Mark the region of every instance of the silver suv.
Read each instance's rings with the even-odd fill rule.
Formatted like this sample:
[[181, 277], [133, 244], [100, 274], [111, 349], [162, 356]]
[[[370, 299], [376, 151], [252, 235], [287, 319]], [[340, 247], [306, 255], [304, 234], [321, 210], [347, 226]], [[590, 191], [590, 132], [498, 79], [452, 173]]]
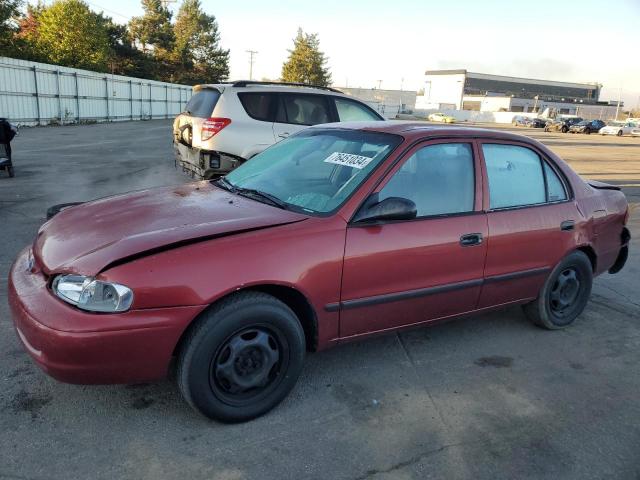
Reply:
[[177, 163], [193, 177], [206, 179], [224, 175], [245, 161], [280, 140], [308, 126], [330, 122], [385, 120], [378, 113], [367, 105], [334, 89], [297, 84], [244, 81], [231, 83], [193, 86], [193, 94], [184, 111], [176, 117], [173, 125], [174, 147]]

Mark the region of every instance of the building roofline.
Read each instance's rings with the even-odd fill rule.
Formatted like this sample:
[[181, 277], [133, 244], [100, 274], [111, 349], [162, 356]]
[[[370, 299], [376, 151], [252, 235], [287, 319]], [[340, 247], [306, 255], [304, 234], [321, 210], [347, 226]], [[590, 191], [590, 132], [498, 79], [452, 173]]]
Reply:
[[560, 86], [578, 88], [600, 88], [602, 85], [596, 82], [590, 83], [565, 82], [561, 81], [539, 79], [523, 77], [518, 77], [471, 72], [465, 69], [461, 69], [457, 70], [427, 70], [424, 75], [441, 75], [464, 74], [468, 77], [500, 81], [508, 81], [518, 83], [534, 83], [551, 86]]

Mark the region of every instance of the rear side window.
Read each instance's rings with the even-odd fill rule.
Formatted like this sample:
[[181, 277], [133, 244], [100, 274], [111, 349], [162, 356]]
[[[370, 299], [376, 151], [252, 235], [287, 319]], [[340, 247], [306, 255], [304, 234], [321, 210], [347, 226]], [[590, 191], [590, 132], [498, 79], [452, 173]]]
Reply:
[[527, 148], [513, 145], [483, 144], [483, 150], [489, 183], [490, 197], [490, 208], [495, 209], [538, 204], [546, 202], [546, 194], [544, 176], [540, 157], [534, 152]]
[[471, 146], [463, 143], [452, 143], [427, 146], [420, 149], [410, 156], [379, 193], [379, 201], [391, 197], [400, 197], [410, 199], [416, 204], [418, 217], [466, 213], [474, 210], [475, 181], [473, 156]]
[[266, 92], [253, 92], [251, 93], [238, 93], [238, 96], [242, 105], [246, 112], [251, 118], [262, 121], [273, 121], [271, 115], [273, 102], [276, 98], [275, 94]]
[[340, 122], [355, 121], [378, 121], [381, 119], [368, 108], [357, 102], [351, 100], [340, 98], [334, 98], [337, 111]]
[[326, 96], [322, 95], [304, 95], [288, 94], [283, 96], [284, 108], [286, 119], [286, 123], [304, 125], [313, 125], [331, 122], [331, 120], [328, 109], [328, 104]]
[[545, 162], [543, 162], [546, 179], [547, 183], [548, 195], [548, 202], [562, 201], [567, 199], [567, 194], [564, 186], [562, 182], [558, 176], [552, 168]]
[[220, 96], [220, 92], [213, 89], [202, 89], [195, 93], [191, 98], [187, 104], [185, 110], [188, 113], [192, 116], [200, 118], [207, 118], [211, 117], [216, 104]]

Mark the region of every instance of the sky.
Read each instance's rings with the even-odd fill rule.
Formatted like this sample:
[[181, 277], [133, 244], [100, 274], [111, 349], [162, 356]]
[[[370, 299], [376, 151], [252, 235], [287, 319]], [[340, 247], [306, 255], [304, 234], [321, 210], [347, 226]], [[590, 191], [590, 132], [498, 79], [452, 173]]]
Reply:
[[[221, 35], [221, 45], [231, 51], [231, 79], [247, 79], [249, 75], [249, 50], [256, 50], [253, 71], [253, 79], [278, 78], [298, 28], [319, 35], [321, 49], [325, 52], [335, 86], [418, 90], [423, 87], [425, 70], [464, 68], [474, 72], [576, 82], [598, 82], [604, 85], [600, 100], [617, 100], [620, 94], [627, 107], [636, 107], [640, 100], [640, 0], [525, 1], [481, 0], [375, 0], [271, 1], [235, 0], [221, 1], [201, 0], [204, 11], [217, 17]], [[143, 13], [138, 0], [92, 0], [87, 2], [93, 10], [101, 11], [124, 24], [130, 17]], [[171, 7], [175, 12], [181, 0], [177, 0]]]

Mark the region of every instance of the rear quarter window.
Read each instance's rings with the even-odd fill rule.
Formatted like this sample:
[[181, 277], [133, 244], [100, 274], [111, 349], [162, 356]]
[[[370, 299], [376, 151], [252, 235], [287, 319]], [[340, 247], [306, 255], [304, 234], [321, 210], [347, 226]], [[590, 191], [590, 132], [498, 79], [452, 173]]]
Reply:
[[220, 96], [220, 92], [214, 89], [207, 88], [197, 91], [191, 98], [186, 106], [185, 111], [194, 117], [203, 118], [210, 118]]
[[273, 102], [277, 99], [276, 94], [268, 92], [252, 92], [250, 93], [238, 93], [238, 96], [245, 111], [252, 119], [263, 121], [273, 121], [272, 115], [273, 107]]

